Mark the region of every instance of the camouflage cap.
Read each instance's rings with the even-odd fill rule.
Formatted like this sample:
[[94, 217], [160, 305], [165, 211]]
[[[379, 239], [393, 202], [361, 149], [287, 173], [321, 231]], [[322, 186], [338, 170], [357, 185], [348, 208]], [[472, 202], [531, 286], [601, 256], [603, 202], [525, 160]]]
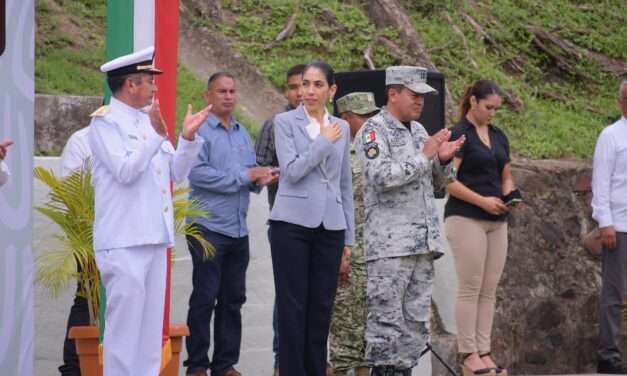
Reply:
[[349, 111], [357, 114], [362, 115], [368, 114], [380, 110], [375, 103], [374, 94], [370, 92], [354, 92], [337, 99], [337, 105], [338, 113], [341, 114]]
[[421, 67], [407, 66], [391, 66], [386, 69], [386, 85], [400, 84], [417, 93], [424, 94], [432, 92], [438, 95], [438, 91], [426, 84], [427, 78], [427, 70]]

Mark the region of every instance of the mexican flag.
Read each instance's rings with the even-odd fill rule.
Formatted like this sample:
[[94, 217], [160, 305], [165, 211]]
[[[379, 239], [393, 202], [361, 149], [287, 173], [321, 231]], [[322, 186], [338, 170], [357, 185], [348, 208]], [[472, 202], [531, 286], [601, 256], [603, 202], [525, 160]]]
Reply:
[[368, 132], [363, 134], [362, 137], [362, 142], [364, 145], [371, 142], [375, 141], [376, 138], [375, 133], [374, 131], [370, 131]]
[[[155, 67], [164, 71], [165, 74], [155, 76], [155, 81], [159, 89], [157, 96], [160, 102], [161, 111], [171, 138], [175, 135], [176, 105], [176, 88], [178, 49], [179, 0], [108, 0], [108, 7], [106, 41], [106, 61], [135, 52], [150, 46], [155, 46]], [[169, 328], [170, 288], [171, 255], [168, 249], [167, 256], [167, 275], [166, 280], [164, 320], [163, 324], [161, 369], [163, 369], [171, 359], [171, 350], [168, 332]], [[106, 304], [104, 286], [101, 285], [100, 314], [100, 360], [102, 364], [102, 343], [104, 331], [104, 313]], [[110, 101], [110, 92], [106, 84], [105, 103]]]

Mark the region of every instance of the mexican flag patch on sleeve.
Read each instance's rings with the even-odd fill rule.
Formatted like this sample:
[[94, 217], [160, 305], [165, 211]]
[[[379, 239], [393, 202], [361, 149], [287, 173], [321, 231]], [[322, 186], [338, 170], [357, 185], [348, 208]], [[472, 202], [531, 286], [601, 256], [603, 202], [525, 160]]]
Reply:
[[369, 143], [375, 141], [376, 138], [375, 133], [374, 131], [370, 131], [365, 133], [362, 135], [362, 142], [364, 145]]

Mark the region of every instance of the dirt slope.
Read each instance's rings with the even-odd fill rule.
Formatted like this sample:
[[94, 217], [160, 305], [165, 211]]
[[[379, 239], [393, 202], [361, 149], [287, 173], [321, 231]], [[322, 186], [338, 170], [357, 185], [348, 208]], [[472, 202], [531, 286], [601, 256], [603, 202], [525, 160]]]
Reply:
[[252, 66], [246, 61], [244, 57], [233, 49], [228, 39], [204, 27], [194, 25], [192, 21], [194, 12], [192, 2], [183, 0], [180, 4], [179, 57], [180, 61], [192, 69], [200, 78], [207, 79], [213, 72], [227, 70], [236, 75], [239, 107], [244, 111], [246, 116], [260, 125], [269, 117], [280, 111], [286, 103], [283, 95]]

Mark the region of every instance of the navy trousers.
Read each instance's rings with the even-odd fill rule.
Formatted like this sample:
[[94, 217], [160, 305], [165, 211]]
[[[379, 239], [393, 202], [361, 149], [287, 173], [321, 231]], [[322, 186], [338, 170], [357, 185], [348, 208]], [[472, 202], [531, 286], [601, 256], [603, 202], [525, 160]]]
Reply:
[[[240, 238], [234, 238], [211, 231], [200, 225], [196, 225], [203, 234], [204, 238], [216, 249], [215, 257], [203, 260], [200, 246], [196, 240], [188, 236], [187, 241], [193, 264], [193, 288], [189, 303], [187, 322], [191, 335], [185, 339], [188, 357], [184, 364], [187, 368], [187, 374], [199, 370], [211, 369], [211, 375], [220, 375], [232, 368], [239, 361], [242, 328], [241, 321], [241, 308], [246, 299], [246, 291], [245, 276], [250, 257], [248, 236]], [[210, 322], [214, 312], [214, 347], [211, 363], [208, 356], [211, 335]]]
[[279, 367], [282, 375], [295, 376], [322, 376], [326, 375], [327, 350], [327, 342], [340, 265], [344, 243], [344, 230], [336, 231], [327, 230], [322, 226], [314, 229], [279, 221], [271, 221], [271, 246], [279, 324], [279, 340], [280, 352]]
[[[274, 367], [275, 369], [279, 368], [279, 361], [280, 357], [279, 352], [279, 338], [278, 315], [278, 311], [277, 307], [276, 298], [275, 299], [273, 309], [273, 320], [272, 318], [273, 336], [272, 347], [274, 354]], [[269, 226], [268, 228], [268, 240], [271, 244], [271, 231]]]

